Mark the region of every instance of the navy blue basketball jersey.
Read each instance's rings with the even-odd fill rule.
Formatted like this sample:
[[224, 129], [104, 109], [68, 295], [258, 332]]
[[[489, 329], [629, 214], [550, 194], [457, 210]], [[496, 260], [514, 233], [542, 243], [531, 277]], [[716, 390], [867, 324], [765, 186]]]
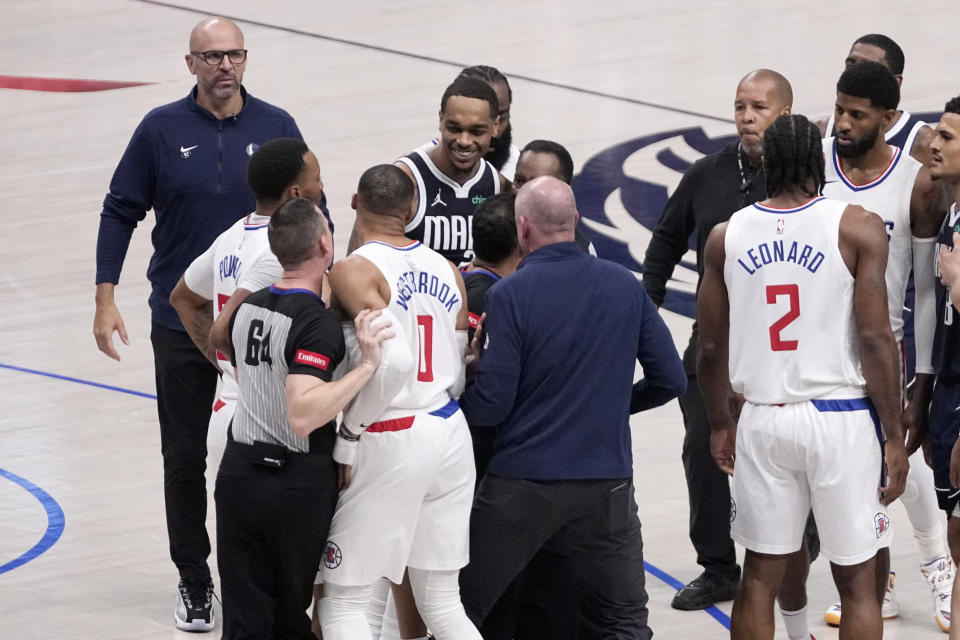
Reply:
[[[938, 271], [935, 284], [938, 319], [934, 336], [933, 366], [938, 376], [960, 376], [960, 318], [951, 298], [950, 291], [940, 282]], [[944, 247], [953, 248], [953, 231], [960, 231], [960, 216], [956, 202], [951, 207], [942, 227], [937, 246], [937, 257]]]
[[417, 150], [398, 160], [411, 170], [417, 185], [419, 199], [416, 214], [406, 227], [406, 235], [439, 253], [457, 265], [467, 262], [473, 257], [472, 244], [472, 219], [475, 208], [486, 199], [500, 192], [500, 180], [497, 170], [481, 158], [475, 175], [462, 185], [442, 173], [423, 150]]

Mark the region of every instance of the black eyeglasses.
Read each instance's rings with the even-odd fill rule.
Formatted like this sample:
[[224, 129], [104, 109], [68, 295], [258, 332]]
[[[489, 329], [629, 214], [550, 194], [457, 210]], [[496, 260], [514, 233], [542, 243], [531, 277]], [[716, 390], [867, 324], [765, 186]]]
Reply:
[[226, 55], [232, 64], [240, 64], [244, 63], [247, 55], [247, 49], [235, 49], [228, 51], [209, 50], [207, 51], [190, 51], [191, 54], [204, 60], [204, 62], [210, 65], [219, 65]]

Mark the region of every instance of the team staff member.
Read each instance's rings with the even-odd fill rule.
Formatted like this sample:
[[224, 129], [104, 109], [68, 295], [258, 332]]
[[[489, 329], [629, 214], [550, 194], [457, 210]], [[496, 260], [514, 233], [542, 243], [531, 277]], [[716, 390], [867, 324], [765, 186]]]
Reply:
[[[481, 623], [507, 586], [548, 538], [563, 529], [576, 573], [596, 601], [596, 623], [605, 638], [649, 638], [640, 526], [634, 495], [629, 414], [663, 404], [683, 392], [687, 381], [668, 331], [656, 309], [630, 272], [615, 264], [582, 254], [573, 237], [578, 216], [571, 188], [558, 179], [544, 176], [526, 184], [516, 197], [518, 242], [525, 257], [515, 273], [494, 285], [487, 293], [484, 345], [475, 382], [460, 398], [470, 424], [497, 427], [498, 436], [486, 475], [481, 482], [471, 515], [470, 562], [460, 578], [464, 606], [474, 622]], [[604, 362], [605, 376], [584, 376], [582, 368], [589, 362]], [[633, 384], [635, 362], [643, 365], [645, 378]], [[596, 313], [616, 306], [618, 314]]]
[[223, 230], [255, 208], [254, 199], [244, 180], [248, 156], [263, 142], [278, 137], [302, 137], [293, 119], [285, 111], [250, 96], [241, 84], [247, 58], [243, 34], [235, 23], [221, 17], [203, 19], [191, 32], [186, 64], [198, 80], [188, 97], [152, 110], [138, 126], [114, 174], [102, 210], [97, 244], [96, 307], [93, 330], [99, 349], [111, 358], [120, 359], [112, 338], [116, 331], [125, 345], [129, 343], [124, 323], [113, 296], [133, 230], [152, 208], [157, 220], [152, 236], [154, 248], [147, 274], [152, 286], [150, 301], [161, 445], [164, 462], [164, 494], [171, 557], [180, 572], [175, 622], [180, 629], [209, 632], [213, 627], [211, 600], [213, 587], [207, 561], [211, 545], [205, 528], [206, 494], [204, 477], [207, 425], [216, 388], [217, 370], [195, 347], [169, 302], [170, 292], [191, 261], [203, 252]]
[[[655, 304], [661, 307], [667, 293], [666, 282], [687, 250], [691, 234], [697, 233], [698, 286], [702, 271], [702, 255], [707, 236], [714, 225], [726, 221], [733, 212], [766, 196], [761, 160], [764, 130], [781, 114], [791, 113], [792, 89], [786, 78], [771, 70], [761, 69], [748, 73], [736, 87], [734, 113], [739, 141], [699, 160], [688, 169], [666, 205], [648, 246], [644, 262], [643, 285]], [[689, 535], [697, 554], [697, 561], [704, 569], [703, 573], [679, 591], [670, 603], [673, 608], [686, 610], [703, 609], [719, 601], [732, 600], [736, 592], [740, 572], [732, 539], [729, 534], [730, 502], [729, 483], [710, 456], [708, 424], [696, 375], [697, 325], [696, 321], [683, 359], [688, 378], [687, 392], [678, 400], [684, 417], [685, 433], [682, 455], [690, 507]]]
[[274, 284], [247, 297], [229, 320], [240, 389], [238, 403], [216, 485], [218, 557], [224, 608], [223, 638], [296, 638], [315, 640], [305, 610], [310, 603], [314, 578], [337, 497], [337, 475], [332, 456], [336, 416], [374, 374], [380, 362], [380, 341], [394, 336], [377, 312], [362, 311], [356, 318], [357, 337], [362, 351], [361, 362], [341, 379], [332, 383], [332, 373], [346, 352], [339, 320], [325, 308], [320, 296], [324, 275], [333, 258], [332, 234], [317, 205], [311, 199], [295, 198], [283, 205], [271, 218], [268, 233], [270, 247], [283, 267], [282, 277]]

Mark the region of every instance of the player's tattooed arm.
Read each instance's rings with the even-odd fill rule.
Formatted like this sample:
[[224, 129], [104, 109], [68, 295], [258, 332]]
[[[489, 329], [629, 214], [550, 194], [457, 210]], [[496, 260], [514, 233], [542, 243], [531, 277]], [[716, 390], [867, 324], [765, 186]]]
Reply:
[[723, 277], [725, 257], [724, 240], [728, 223], [720, 223], [710, 233], [704, 251], [704, 275], [697, 298], [697, 321], [700, 332], [697, 365], [698, 378], [711, 430], [711, 454], [721, 470], [729, 474], [733, 474], [735, 457], [736, 422], [731, 411], [731, 398], [734, 394], [730, 384], [728, 367], [729, 331], [729, 297]]
[[194, 292], [186, 285], [184, 277], [181, 277], [170, 296], [170, 303], [176, 310], [184, 327], [191, 339], [203, 355], [215, 366], [219, 369], [216, 350], [210, 343], [208, 338], [213, 322], [213, 312], [212, 301]]

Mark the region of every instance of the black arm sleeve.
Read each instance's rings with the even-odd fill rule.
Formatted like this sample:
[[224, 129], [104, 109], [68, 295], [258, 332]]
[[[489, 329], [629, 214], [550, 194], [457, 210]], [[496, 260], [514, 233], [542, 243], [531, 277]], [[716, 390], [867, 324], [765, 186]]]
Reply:
[[688, 249], [689, 239], [695, 229], [695, 221], [693, 207], [693, 190], [697, 182], [698, 164], [695, 163], [683, 176], [677, 188], [669, 199], [655, 228], [644, 258], [643, 285], [653, 302], [658, 306], [662, 305], [666, 292], [666, 283], [672, 275], [674, 269]]

